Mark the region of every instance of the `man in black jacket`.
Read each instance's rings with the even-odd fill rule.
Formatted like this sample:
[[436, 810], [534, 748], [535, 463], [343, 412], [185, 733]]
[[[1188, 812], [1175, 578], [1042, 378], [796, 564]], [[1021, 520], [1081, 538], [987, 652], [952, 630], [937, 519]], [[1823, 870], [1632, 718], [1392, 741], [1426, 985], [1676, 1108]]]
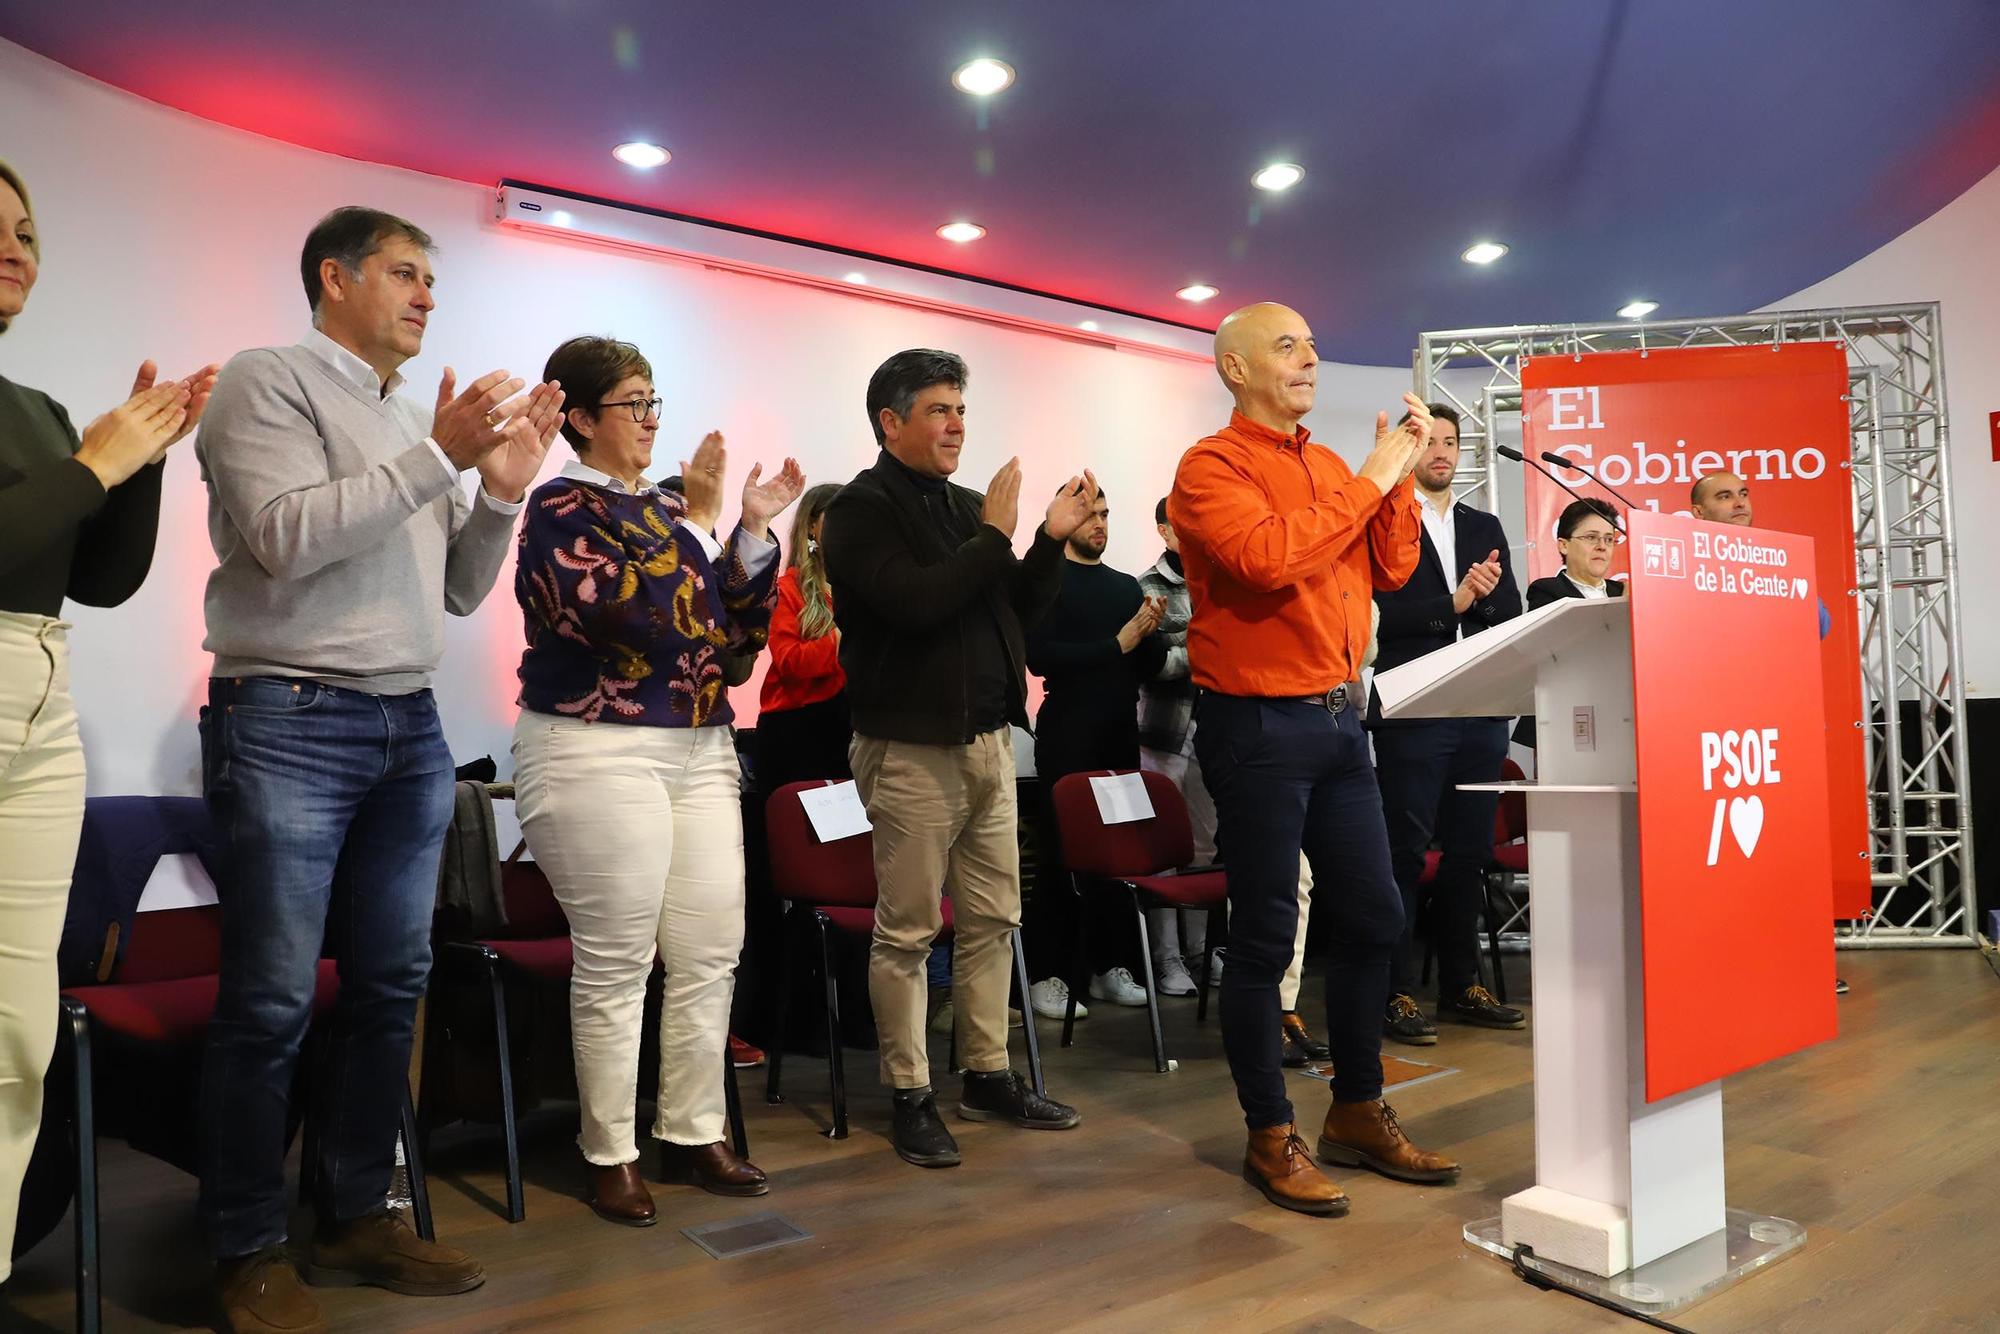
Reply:
[[[1412, 943], [1420, 877], [1434, 837], [1440, 847], [1430, 928], [1439, 967], [1438, 1017], [1509, 1030], [1525, 1026], [1523, 1012], [1499, 1004], [1477, 979], [1477, 929], [1484, 873], [1491, 853], [1497, 794], [1461, 792], [1457, 785], [1497, 781], [1508, 745], [1507, 721], [1499, 718], [1383, 720], [1378, 697], [1371, 698], [1369, 714], [1394, 872], [1405, 906], [1404, 936], [1397, 952], [1384, 1021], [1386, 1035], [1412, 1045], [1435, 1044], [1437, 1031], [1412, 1000], [1419, 966]], [[1505, 534], [1496, 516], [1455, 501], [1451, 492], [1459, 455], [1458, 414], [1448, 406], [1433, 403], [1434, 432], [1414, 471], [1423, 521], [1422, 554], [1417, 570], [1401, 589], [1375, 594], [1381, 613], [1377, 672], [1398, 666], [1520, 614], [1521, 599], [1513, 577]]]
[[878, 895], [870, 963], [870, 995], [877, 1018], [882, 1079], [893, 1088], [893, 1143], [904, 1160], [929, 1168], [956, 1165], [959, 1149], [937, 1113], [926, 1048], [926, 957], [941, 927], [940, 886], [954, 905], [953, 1008], [965, 1078], [957, 1111], [962, 1118], [1007, 1120], [1029, 1128], [1068, 1129], [1081, 1120], [1076, 1110], [1037, 1095], [1009, 1065], [1006, 1041], [1011, 952], [1008, 934], [1020, 925], [1020, 889], [1012, 725], [1027, 727], [1023, 628], [1045, 615], [1061, 587], [1064, 543], [1096, 507], [1096, 481], [1087, 471], [1063, 484], [1023, 559], [1011, 549], [1022, 479], [1018, 458], [1002, 466], [984, 495], [951, 483], [964, 441], [966, 363], [951, 353], [922, 349], [897, 353], [877, 368], [867, 390], [867, 409], [882, 457], [845, 487], [826, 513], [822, 538], [855, 734], [849, 756], [871, 822]]

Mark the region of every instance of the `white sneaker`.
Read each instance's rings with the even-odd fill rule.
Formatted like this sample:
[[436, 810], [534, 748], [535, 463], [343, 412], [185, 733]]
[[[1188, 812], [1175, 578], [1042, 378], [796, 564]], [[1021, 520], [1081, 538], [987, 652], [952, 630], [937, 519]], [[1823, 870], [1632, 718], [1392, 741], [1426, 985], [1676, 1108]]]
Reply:
[[[1070, 996], [1069, 988], [1062, 979], [1052, 977], [1032, 985], [1030, 989], [1030, 1002], [1034, 1013], [1042, 1018], [1061, 1021], [1066, 1018]], [[1077, 1004], [1075, 1017], [1080, 1020], [1088, 1017], [1088, 1007], [1079, 1000]]]
[[1089, 994], [1093, 998], [1128, 1007], [1144, 1007], [1147, 1002], [1147, 992], [1136, 983], [1129, 970], [1123, 967], [1115, 967], [1105, 973], [1093, 976], [1089, 988]]
[[1183, 959], [1177, 954], [1154, 960], [1155, 985], [1160, 995], [1171, 997], [1183, 997], [1197, 994], [1197, 986]]

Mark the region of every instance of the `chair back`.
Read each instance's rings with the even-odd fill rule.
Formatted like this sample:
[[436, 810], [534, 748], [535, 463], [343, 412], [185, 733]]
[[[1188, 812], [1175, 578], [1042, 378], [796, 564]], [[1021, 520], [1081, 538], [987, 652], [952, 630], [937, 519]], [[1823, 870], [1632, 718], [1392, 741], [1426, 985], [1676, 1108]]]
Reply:
[[[1494, 839], [1496, 845], [1512, 843], [1525, 838], [1528, 832], [1525, 792], [1513, 791], [1501, 793], [1496, 812]], [[1511, 782], [1525, 781], [1525, 773], [1512, 758], [1503, 760], [1500, 780]]]
[[566, 937], [570, 930], [567, 918], [546, 875], [535, 862], [513, 858], [501, 865], [501, 891], [507, 922], [492, 938], [526, 940]]
[[157, 982], [215, 975], [220, 971], [222, 911], [219, 905], [201, 905], [137, 913], [123, 943], [109, 981], [120, 984]]
[[1152, 818], [1108, 825], [1103, 822], [1089, 779], [1128, 771], [1097, 771], [1067, 775], [1057, 780], [1051, 792], [1065, 866], [1074, 873], [1120, 880], [1186, 868], [1193, 860], [1192, 826], [1181, 793], [1168, 776], [1148, 771], [1139, 771], [1154, 813]]
[[[221, 844], [205, 803], [198, 797], [113, 796], [87, 799], [58, 956], [60, 982], [66, 986], [142, 979], [126, 976], [139, 901], [161, 857], [193, 853], [219, 888], [223, 880]], [[219, 947], [219, 913], [212, 907], [146, 914], [169, 920], [148, 924], [147, 958], [138, 965], [154, 981], [212, 972]], [[185, 965], [175, 961], [175, 948], [193, 951]]]
[[800, 799], [801, 791], [830, 785], [822, 780], [787, 784], [772, 793], [766, 804], [766, 832], [772, 890], [776, 898], [825, 906], [874, 907], [877, 895], [871, 836], [865, 832], [829, 843], [820, 840]]

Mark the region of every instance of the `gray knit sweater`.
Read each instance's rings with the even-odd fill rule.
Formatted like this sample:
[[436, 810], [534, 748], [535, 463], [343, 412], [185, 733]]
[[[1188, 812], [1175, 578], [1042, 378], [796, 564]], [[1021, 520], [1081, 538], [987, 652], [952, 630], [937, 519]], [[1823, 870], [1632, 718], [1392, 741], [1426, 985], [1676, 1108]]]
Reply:
[[209, 491], [209, 530], [218, 561], [205, 595], [206, 641], [217, 676], [295, 676], [377, 694], [404, 694], [426, 688], [442, 654], [444, 610], [467, 616], [490, 590], [507, 552], [519, 506], [465, 498], [458, 476], [428, 437], [432, 411], [394, 392], [402, 378], [392, 377], [385, 397], [367, 364], [316, 331], [298, 346], [241, 352], [224, 367], [197, 437], [196, 450]]

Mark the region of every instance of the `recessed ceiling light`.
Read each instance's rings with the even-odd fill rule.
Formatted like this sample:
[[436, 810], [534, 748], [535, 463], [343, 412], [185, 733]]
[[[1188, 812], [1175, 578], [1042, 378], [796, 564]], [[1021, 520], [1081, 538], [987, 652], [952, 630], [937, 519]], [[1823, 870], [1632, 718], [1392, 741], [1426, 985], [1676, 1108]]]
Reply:
[[967, 221], [956, 221], [937, 227], [936, 234], [941, 238], [954, 243], [963, 244], [978, 240], [986, 235], [986, 229], [978, 224]]
[[1299, 182], [1305, 174], [1304, 168], [1296, 164], [1283, 162], [1267, 165], [1252, 176], [1252, 184], [1258, 188], [1274, 192], [1286, 190]]
[[614, 158], [629, 166], [640, 169], [654, 169], [671, 161], [671, 153], [659, 145], [636, 141], [618, 144], [612, 151]]
[[978, 96], [990, 96], [1010, 86], [1015, 80], [1015, 71], [1011, 66], [999, 60], [981, 57], [963, 64], [952, 75], [952, 83], [963, 92]]
[[1176, 294], [1179, 299], [1198, 303], [1211, 299], [1217, 295], [1220, 290], [1209, 284], [1197, 283], [1180, 288]]
[[1464, 262], [1479, 265], [1491, 264], [1508, 253], [1510, 248], [1504, 244], [1488, 241], [1483, 241], [1474, 244], [1463, 251], [1461, 257]]
[[1658, 302], [1643, 300], [1635, 300], [1620, 308], [1617, 313], [1621, 318], [1634, 319], [1641, 319], [1657, 310]]
[[850, 284], [867, 285], [869, 281], [867, 275], [857, 271], [853, 271], [844, 275], [844, 280]]
[[1099, 326], [1097, 322], [1093, 320], [1084, 320], [1079, 322], [1078, 328], [1085, 331], [1094, 332], [1099, 331]]

